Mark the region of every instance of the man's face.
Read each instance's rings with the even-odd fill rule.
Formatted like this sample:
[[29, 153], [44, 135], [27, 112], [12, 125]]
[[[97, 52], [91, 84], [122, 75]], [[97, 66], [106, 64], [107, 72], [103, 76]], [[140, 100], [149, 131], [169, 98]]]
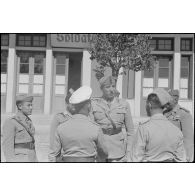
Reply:
[[173, 100], [173, 104], [176, 105], [178, 104], [179, 96], [175, 95], [172, 95]]
[[167, 112], [171, 111], [174, 107], [174, 102], [172, 101], [168, 103], [164, 106], [165, 110], [163, 111]]
[[24, 102], [20, 104], [19, 107], [19, 108], [21, 111], [22, 112], [26, 115], [31, 115], [32, 113], [32, 102]]
[[102, 88], [103, 96], [108, 99], [113, 99], [115, 95], [116, 86], [113, 82], [112, 84], [107, 84]]

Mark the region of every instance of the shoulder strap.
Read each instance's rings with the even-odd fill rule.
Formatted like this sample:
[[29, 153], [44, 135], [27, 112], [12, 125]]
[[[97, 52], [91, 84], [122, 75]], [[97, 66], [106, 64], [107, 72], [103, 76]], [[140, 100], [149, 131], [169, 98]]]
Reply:
[[34, 144], [35, 140], [34, 137], [29, 130], [29, 128], [24, 124], [16, 118], [15, 117], [11, 118], [14, 119], [16, 121], [25, 128], [25, 129], [31, 137]]
[[180, 109], [186, 111], [184, 112], [190, 113], [190, 111], [185, 108], [181, 107], [180, 108]]

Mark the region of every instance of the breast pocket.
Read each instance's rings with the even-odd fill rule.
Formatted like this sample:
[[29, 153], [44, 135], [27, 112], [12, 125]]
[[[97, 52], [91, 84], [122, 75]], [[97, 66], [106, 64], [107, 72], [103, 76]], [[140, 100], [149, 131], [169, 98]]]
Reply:
[[99, 121], [100, 120], [104, 119], [106, 117], [104, 112], [100, 110], [96, 110], [98, 109], [94, 110], [93, 109], [93, 114], [95, 118], [95, 120]]
[[27, 138], [26, 131], [24, 128], [19, 128], [18, 130], [17, 128], [16, 135], [16, 139], [24, 139], [26, 136]]
[[27, 129], [22, 128], [18, 128], [16, 132], [15, 139], [15, 143], [20, 143], [31, 142], [32, 140], [31, 136], [29, 134], [26, 130]]
[[117, 107], [116, 112], [117, 121], [120, 122], [124, 121], [125, 116], [126, 112], [126, 108], [124, 107], [120, 107], [122, 108], [118, 108]]

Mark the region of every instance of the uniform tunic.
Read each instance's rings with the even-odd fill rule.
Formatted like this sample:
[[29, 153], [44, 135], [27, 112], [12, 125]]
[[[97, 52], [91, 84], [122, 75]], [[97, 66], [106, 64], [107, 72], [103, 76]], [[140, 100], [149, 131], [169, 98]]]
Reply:
[[126, 155], [130, 155], [129, 154], [131, 147], [132, 142], [132, 138], [134, 134], [134, 130], [133, 121], [131, 115], [130, 108], [129, 104], [125, 100], [115, 97], [113, 101], [110, 104], [102, 98], [94, 98], [92, 101], [92, 107], [91, 116], [95, 122], [99, 124], [100, 125], [102, 129], [112, 129], [113, 127], [112, 123], [107, 116], [108, 114], [116, 126], [116, 128], [120, 128], [124, 127], [126, 128], [127, 136], [127, 141], [126, 143], [125, 136], [126, 136], [122, 131], [119, 133], [112, 135], [110, 135], [104, 134], [104, 139], [105, 139], [108, 150], [108, 159], [117, 159], [122, 158]]
[[106, 147], [105, 147], [101, 129], [98, 125], [92, 122], [89, 118], [89, 117], [79, 114], [75, 114], [68, 121], [60, 125], [57, 129], [54, 140], [54, 145], [53, 150], [50, 152], [49, 156], [49, 160], [52, 162], [56, 162], [56, 157], [60, 155], [61, 151], [63, 151], [62, 154], [63, 157], [96, 157], [97, 155], [97, 151], [101, 151], [101, 154], [106, 155], [107, 151]]
[[185, 162], [186, 160], [185, 150], [183, 144], [183, 136], [180, 130], [171, 123], [168, 120], [163, 114], [154, 114], [150, 119], [150, 120], [140, 125], [135, 136], [135, 139], [133, 144], [132, 157], [133, 162], [145, 162], [150, 161], [155, 162], [159, 162], [173, 159], [178, 162]]
[[63, 113], [59, 113], [54, 116], [51, 123], [50, 128], [50, 146], [51, 150], [53, 148], [55, 133], [57, 129], [58, 126], [67, 121], [71, 118], [72, 118], [72, 116], [69, 112], [65, 112]]
[[15, 148], [14, 146], [15, 144], [31, 142], [33, 141], [32, 138], [24, 127], [15, 120], [14, 117], [22, 123], [26, 125], [34, 137], [35, 132], [35, 129], [30, 118], [26, 116], [21, 112], [18, 112], [15, 116], [6, 120], [3, 126], [3, 143], [2, 145], [6, 162], [37, 162], [37, 159], [35, 149], [19, 148]]
[[193, 122], [192, 117], [189, 111], [181, 107], [177, 104], [171, 112], [165, 113], [165, 115], [168, 119], [170, 121], [182, 131], [184, 138], [184, 146], [185, 148], [188, 161], [193, 161], [194, 157], [194, 133], [192, 124]]

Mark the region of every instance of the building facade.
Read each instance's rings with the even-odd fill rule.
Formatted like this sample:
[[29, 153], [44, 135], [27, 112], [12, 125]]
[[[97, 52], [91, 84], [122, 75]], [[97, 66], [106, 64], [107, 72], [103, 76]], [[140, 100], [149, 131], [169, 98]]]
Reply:
[[[82, 85], [88, 85], [92, 87], [93, 91], [93, 96], [97, 97], [101, 95], [98, 82], [93, 71], [97, 64], [96, 62], [90, 60], [90, 55], [86, 48], [89, 46], [89, 41], [93, 36], [90, 34], [1, 34], [1, 113], [12, 113], [16, 111], [15, 100], [17, 94], [28, 94], [34, 96], [34, 113], [41, 114], [52, 114], [58, 112], [63, 111], [65, 104], [64, 98], [69, 88], [76, 89]], [[153, 53], [157, 58], [157, 65], [154, 70], [150, 72], [144, 71], [136, 72], [130, 71], [125, 75], [120, 75], [118, 79], [117, 86], [121, 97], [127, 99], [131, 107], [132, 115], [136, 117], [145, 116], [145, 103], [147, 95], [156, 87], [162, 87], [166, 88], [179, 89], [180, 93], [180, 104], [188, 109], [193, 113], [194, 105], [194, 34], [152, 34], [151, 46], [153, 47]], [[111, 72], [108, 69], [108, 74]]]

